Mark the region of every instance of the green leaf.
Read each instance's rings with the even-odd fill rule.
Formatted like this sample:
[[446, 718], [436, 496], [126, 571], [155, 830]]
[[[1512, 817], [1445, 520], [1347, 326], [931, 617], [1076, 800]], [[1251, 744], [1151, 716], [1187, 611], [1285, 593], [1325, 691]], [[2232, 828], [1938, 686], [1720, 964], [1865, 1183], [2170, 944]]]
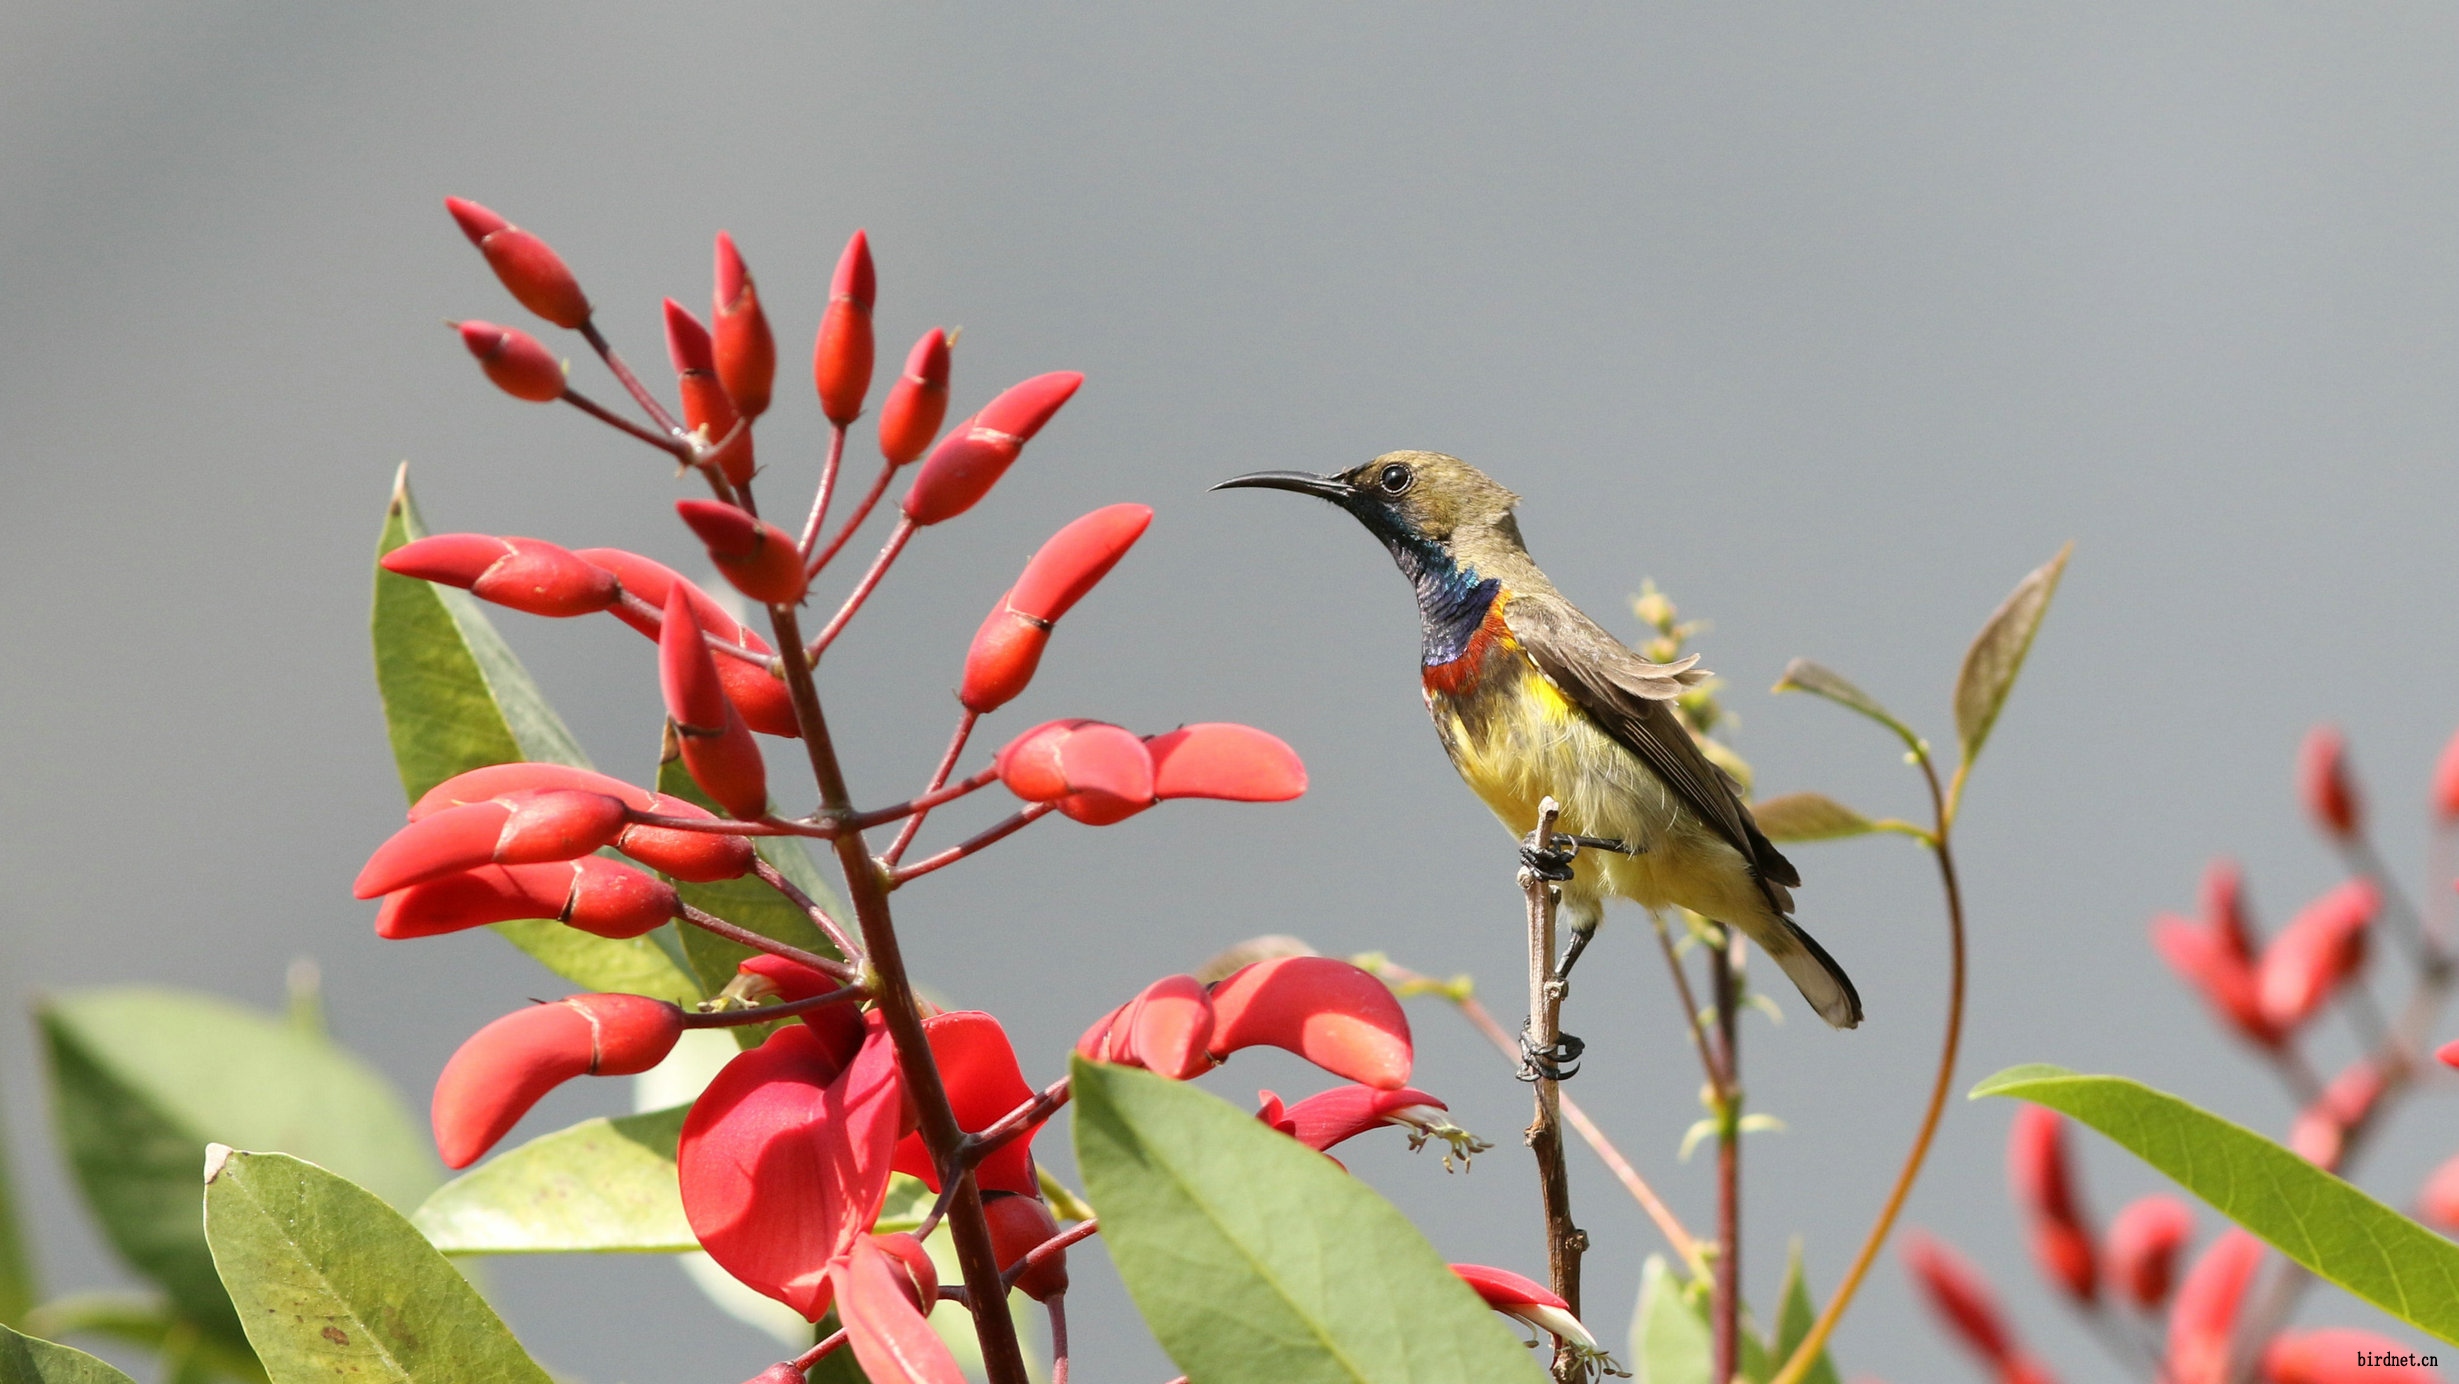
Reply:
[[2052, 598], [2073, 547], [2071, 541], [2048, 562], [2024, 577], [1985, 623], [1964, 657], [1956, 682], [1954, 704], [1963, 761], [1968, 767], [1977, 757], [2012, 688]]
[[52, 1338], [91, 1334], [154, 1352], [161, 1357], [166, 1377], [227, 1378], [250, 1384], [268, 1384], [264, 1369], [241, 1337], [228, 1342], [175, 1315], [167, 1302], [151, 1296], [112, 1292], [75, 1293], [43, 1303], [28, 1315], [27, 1333]]
[[1974, 1086], [1972, 1096], [2011, 1096], [2048, 1106], [2094, 1127], [2314, 1273], [2445, 1341], [2459, 1343], [2459, 1246], [2263, 1136], [2161, 1091], [2123, 1077], [2078, 1074], [2056, 1066], [2028, 1065], [2006, 1069]]
[[38, 1294], [38, 1288], [18, 1219], [14, 1182], [9, 1164], [7, 1132], [4, 1124], [0, 1124], [0, 1326], [20, 1326]]
[[1359, 1381], [1482, 1384], [1545, 1378], [1527, 1350], [1390, 1203], [1325, 1159], [1206, 1092], [1139, 1071], [1078, 1060], [1072, 1061], [1076, 1152], [1119, 1273], [1160, 1344], [1189, 1376], [1215, 1384], [1351, 1384]]
[[[1807, 1288], [1801, 1241], [1795, 1238], [1789, 1245], [1786, 1270], [1781, 1289], [1777, 1330], [1772, 1357], [1778, 1367], [1789, 1360], [1815, 1324], [1818, 1309]], [[1802, 1378], [1802, 1384], [1840, 1384], [1839, 1374], [1823, 1347]]]
[[1705, 1316], [1690, 1304], [1688, 1289], [1661, 1255], [1651, 1255], [1644, 1265], [1639, 1295], [1633, 1321], [1631, 1351], [1641, 1384], [1708, 1384], [1712, 1371], [1712, 1339]]
[[[703, 885], [669, 880], [686, 903], [753, 931], [802, 949], [833, 957], [840, 954], [802, 910], [772, 886], [752, 875]], [[740, 962], [753, 954], [753, 949], [687, 925], [679, 929], [681, 946], [705, 993], [715, 994], [735, 977]], [[754, 843], [761, 857], [835, 916], [844, 916], [802, 844], [794, 838], [767, 838]], [[659, 765], [656, 789], [717, 811], [678, 758]], [[745, 1048], [756, 1046], [774, 1029], [769, 1025], [752, 1025], [734, 1030], [738, 1041]]]
[[[589, 767], [586, 757], [482, 610], [480, 602], [463, 591], [393, 574], [378, 566], [375, 573], [372, 630], [377, 679], [397, 767], [411, 801], [451, 776], [486, 765], [527, 760]], [[497, 923], [493, 929], [558, 974], [592, 991], [637, 993], [667, 999], [699, 998], [702, 992], [653, 937], [605, 940], [544, 919]], [[377, 556], [427, 533], [407, 486], [405, 462], [396, 479]]]
[[688, 1105], [624, 1118], [597, 1118], [530, 1140], [441, 1186], [412, 1216], [412, 1222], [437, 1249], [452, 1255], [562, 1252], [690, 1252], [698, 1249], [680, 1201], [675, 1163], [677, 1139]]
[[446, 1384], [550, 1384], [549, 1376], [532, 1361], [468, 1281], [399, 1214], [376, 1195], [317, 1166], [282, 1154], [244, 1153], [216, 1144], [205, 1161], [205, 1228], [216, 1264], [273, 1384], [324, 1384], [343, 1378]]
[[1919, 736], [1868, 694], [1840, 674], [1809, 659], [1797, 658], [1789, 663], [1770, 691], [1778, 693], [1800, 691], [1825, 698], [1873, 720], [1893, 731], [1917, 754], [1924, 752], [1925, 747]]
[[1825, 795], [1810, 790], [1774, 796], [1751, 804], [1750, 811], [1765, 835], [1774, 842], [1800, 842], [1848, 838], [1878, 831], [1877, 824], [1857, 811]]
[[196, 1212], [196, 1174], [208, 1143], [236, 1139], [296, 1151], [353, 1174], [396, 1205], [415, 1206], [440, 1179], [424, 1135], [384, 1079], [356, 1057], [283, 1019], [199, 994], [146, 986], [73, 992], [41, 1003], [36, 1014], [45, 1039], [58, 1129], [71, 1168], [110, 1241], [133, 1266], [166, 1290], [178, 1312], [234, 1346], [243, 1340], [212, 1265]]
[[129, 1376], [97, 1358], [69, 1347], [34, 1338], [0, 1326], [0, 1384], [134, 1384]]

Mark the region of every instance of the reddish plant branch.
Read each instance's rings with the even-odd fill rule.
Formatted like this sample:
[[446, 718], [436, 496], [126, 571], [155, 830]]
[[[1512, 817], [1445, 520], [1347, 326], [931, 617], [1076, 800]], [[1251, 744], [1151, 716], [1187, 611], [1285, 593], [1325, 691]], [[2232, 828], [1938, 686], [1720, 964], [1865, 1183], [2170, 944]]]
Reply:
[[693, 464], [693, 450], [689, 443], [670, 436], [662, 435], [624, 418], [577, 391], [568, 387], [560, 397], [563, 401], [599, 421], [670, 454], [682, 465]]
[[815, 663], [865, 603], [919, 526], [910, 519], [904, 519], [893, 529], [869, 568], [837, 612], [803, 652], [803, 663]]
[[816, 927], [825, 934], [848, 962], [858, 966], [862, 959], [861, 951], [839, 922], [804, 891], [768, 861], [755, 856], [753, 869], [756, 876], [776, 890], [804, 912]]
[[[949, 745], [933, 774], [923, 796], [927, 798], [946, 783], [972, 732], [979, 719], [979, 714], [970, 708], [962, 708]], [[883, 857], [884, 862], [893, 870], [920, 829], [929, 812], [926, 806], [918, 809], [896, 836]]]
[[688, 435], [678, 422], [645, 387], [615, 351], [592, 319], [586, 319], [577, 329], [624, 388], [662, 430], [679, 441]]
[[783, 957], [822, 972], [841, 981], [854, 981], [860, 979], [860, 971], [847, 963], [799, 948], [743, 927], [686, 904], [683, 908], [683, 920], [712, 934], [752, 949]]
[[849, 985], [822, 995], [771, 1005], [761, 1005], [738, 1009], [706, 1011], [686, 1011], [681, 1022], [684, 1028], [716, 1028], [754, 1025], [797, 1016], [832, 1004], [863, 1000], [869, 997], [867, 989], [858, 985]]
[[809, 561], [831, 503], [842, 459], [848, 431], [844, 424], [832, 423], [830, 440], [814, 501], [798, 544], [798, 551]]
[[883, 466], [865, 495], [834, 538], [822, 549], [807, 558], [806, 571], [815, 576], [829, 564], [864, 522], [882, 497], [898, 468], [893, 462]]
[[944, 867], [992, 845], [1055, 810], [1056, 803], [1045, 802], [1032, 804], [973, 837], [912, 865], [893, 868], [887, 872], [891, 885], [902, 885], [912, 879]]
[[1017, 1261], [1006, 1269], [1002, 1277], [1002, 1289], [1009, 1287], [1023, 1274], [1099, 1231], [1099, 1222], [1097, 1218], [1083, 1221], [1067, 1228], [1036, 1246]]

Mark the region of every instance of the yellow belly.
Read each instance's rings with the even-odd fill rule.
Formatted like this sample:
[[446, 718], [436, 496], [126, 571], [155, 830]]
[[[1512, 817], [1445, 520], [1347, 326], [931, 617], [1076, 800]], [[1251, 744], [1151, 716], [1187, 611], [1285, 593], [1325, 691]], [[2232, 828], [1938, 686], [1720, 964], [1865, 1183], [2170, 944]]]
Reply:
[[1766, 909], [1744, 858], [1691, 811], [1633, 752], [1609, 736], [1535, 670], [1516, 649], [1498, 650], [1474, 689], [1459, 695], [1429, 690], [1425, 699], [1446, 749], [1462, 777], [1515, 837], [1525, 837], [1535, 826], [1541, 801], [1551, 795], [1563, 810], [1556, 830], [1627, 842], [1637, 855], [1583, 849], [1574, 862], [1574, 879], [1563, 887], [1565, 906], [1594, 913], [1606, 897], [1623, 897], [1654, 909], [1676, 904], [1725, 920], [1754, 919]]

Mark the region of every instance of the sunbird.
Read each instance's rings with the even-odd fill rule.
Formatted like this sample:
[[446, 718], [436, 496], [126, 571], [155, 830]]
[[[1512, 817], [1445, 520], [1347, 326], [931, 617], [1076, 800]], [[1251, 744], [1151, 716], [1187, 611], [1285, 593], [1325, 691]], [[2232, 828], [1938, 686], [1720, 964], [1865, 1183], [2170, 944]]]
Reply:
[[1213, 488], [1278, 488], [1327, 499], [1347, 511], [1385, 546], [1414, 588], [1421, 621], [1423, 697], [1446, 752], [1465, 781], [1514, 835], [1531, 838], [1545, 797], [1562, 807], [1554, 842], [1527, 842], [1527, 863], [1560, 882], [1560, 908], [1571, 934], [1558, 972], [1566, 977], [1602, 920], [1605, 899], [1623, 897], [1653, 910], [1676, 905], [1739, 929], [1772, 957], [1825, 1022], [1854, 1028], [1864, 1013], [1856, 990], [1838, 963], [1790, 917], [1798, 872], [1763, 834], [1729, 778], [1706, 758], [1676, 713], [1675, 699], [1705, 677], [1694, 654], [1666, 665], [1646, 660], [1609, 634], [1561, 595], [1530, 558], [1513, 512], [1519, 497], [1461, 459], [1429, 451], [1393, 451], [1344, 473], [1264, 472], [1236, 477]]

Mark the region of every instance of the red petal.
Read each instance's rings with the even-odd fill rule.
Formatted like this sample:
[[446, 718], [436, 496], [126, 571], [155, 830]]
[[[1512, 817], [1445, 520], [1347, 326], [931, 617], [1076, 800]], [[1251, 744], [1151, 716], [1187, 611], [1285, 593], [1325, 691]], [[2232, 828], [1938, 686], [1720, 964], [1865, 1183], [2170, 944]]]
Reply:
[[1019, 443], [1030, 441], [1080, 387], [1084, 379], [1080, 372], [1063, 371], [1035, 376], [1010, 387], [995, 397], [976, 415], [975, 426], [1015, 437]]
[[514, 397], [533, 402], [551, 402], [560, 398], [567, 387], [560, 360], [533, 337], [521, 331], [478, 320], [457, 323], [462, 340], [492, 382]]
[[2245, 1230], [2228, 1229], [2202, 1253], [2181, 1283], [2170, 1316], [2166, 1362], [2172, 1384], [2226, 1384], [2229, 1345], [2242, 1299], [2263, 1254], [2263, 1243]]
[[896, 1262], [868, 1238], [856, 1242], [847, 1258], [833, 1264], [831, 1274], [839, 1290], [839, 1310], [849, 1332], [849, 1342], [865, 1376], [876, 1384], [965, 1384], [965, 1376], [945, 1343], [912, 1304]]
[[1993, 1291], [1978, 1270], [1952, 1248], [1930, 1236], [1916, 1231], [1904, 1237], [1901, 1252], [1916, 1283], [1933, 1308], [1968, 1346], [1994, 1364], [2003, 1367], [2012, 1361], [2013, 1342]]
[[647, 1070], [667, 1054], [681, 1031], [681, 1012], [676, 1006], [632, 995], [579, 995], [553, 1004], [535, 1005], [496, 1020], [468, 1039], [447, 1063], [436, 1086], [431, 1112], [439, 1150], [448, 1167], [465, 1168], [492, 1147], [545, 1093], [566, 1080], [583, 1074], [625, 1075]]
[[[614, 843], [617, 849], [656, 870], [688, 883], [709, 883], [741, 877], [751, 869], [755, 859], [754, 847], [748, 837], [671, 828], [636, 825], [626, 828]], [[656, 794], [648, 812], [661, 816], [715, 820], [714, 814], [682, 798]]]
[[677, 373], [696, 372], [714, 375], [715, 359], [709, 332], [689, 310], [672, 298], [662, 299], [665, 336], [671, 362]]
[[514, 554], [482, 575], [470, 587], [473, 594], [491, 602], [528, 613], [552, 618], [566, 618], [605, 610], [618, 600], [621, 588], [613, 574], [556, 545], [536, 539], [515, 536], [505, 539]]
[[889, 1156], [904, 1099], [885, 1027], [874, 1016], [859, 1055], [842, 1068], [821, 1037], [804, 1025], [783, 1026], [762, 1045], [735, 1057], [697, 1101], [685, 1121], [678, 1147], [678, 1171], [687, 1216], [701, 1245], [737, 1279], [817, 1321], [831, 1303], [828, 1264], [854, 1247], [875, 1220], [887, 1187]]
[[675, 727], [685, 765], [700, 788], [738, 819], [756, 820], [766, 813], [765, 767], [749, 731], [727, 697], [685, 591], [679, 585], [669, 593], [660, 638], [661, 685], [670, 721]]
[[1287, 1108], [1283, 1115], [1291, 1124], [1294, 1139], [1320, 1152], [1389, 1122], [1395, 1112], [1425, 1107], [1438, 1111], [1448, 1109], [1444, 1102], [1426, 1092], [1410, 1088], [1389, 1091], [1350, 1084], [1317, 1094]]
[[[981, 1131], [1034, 1098], [1034, 1090], [1024, 1079], [1010, 1041], [995, 1017], [978, 1011], [950, 1011], [925, 1020], [925, 1030], [951, 1106], [960, 1128], [969, 1133]], [[976, 1182], [982, 1189], [1038, 1195], [1038, 1184], [1030, 1154], [1030, 1142], [1040, 1127], [1039, 1123], [993, 1152], [977, 1167]], [[904, 1136], [894, 1149], [894, 1169], [922, 1179], [935, 1192], [939, 1190], [938, 1171], [919, 1133]]]
[[[771, 651], [767, 640], [732, 619], [707, 593], [664, 566], [639, 555], [616, 549], [587, 549], [576, 555], [616, 573], [624, 588], [661, 611], [675, 586], [683, 586], [704, 631], [764, 655]], [[790, 694], [781, 678], [760, 667], [731, 656], [717, 659], [718, 675], [727, 695], [755, 732], [795, 738], [799, 733]], [[625, 605], [609, 608], [616, 617], [654, 640], [662, 630], [662, 617], [647, 616]]]
[[[1089, 1061], [1116, 1061], [1109, 1054], [1113, 1029], [1135, 1002], [1131, 1001], [1111, 1011], [1088, 1028], [1077, 1042], [1074, 1051]], [[2452, 1049], [2459, 1049], [2459, 1042], [2453, 1042]]]
[[2017, 1203], [2025, 1208], [2033, 1221], [2035, 1258], [2046, 1275], [2079, 1301], [2089, 1304], [2097, 1298], [2097, 1279], [2092, 1242], [2073, 1190], [2073, 1178], [2064, 1140], [2064, 1117], [2045, 1107], [2027, 1104], [2019, 1107], [2009, 1133], [2008, 1170]]
[[569, 267], [540, 237], [518, 227], [508, 225], [487, 235], [478, 245], [483, 255], [509, 292], [529, 310], [560, 327], [577, 330], [588, 321], [592, 308]]
[[1302, 795], [1308, 781], [1303, 763], [1288, 745], [1268, 733], [1236, 723], [1198, 723], [1153, 738], [1149, 745], [1155, 773], [1155, 795], [1161, 800], [1196, 797], [1251, 802], [1286, 801]]
[[1475, 1291], [1489, 1306], [1503, 1310], [1523, 1306], [1543, 1306], [1569, 1311], [1568, 1302], [1537, 1282], [1512, 1272], [1483, 1265], [1457, 1263], [1450, 1265], [1452, 1272]]
[[771, 398], [776, 356], [774, 340], [752, 280], [728, 232], [719, 231], [715, 242], [715, 289], [713, 303], [714, 349], [717, 377], [743, 417], [755, 418], [768, 409]]
[[2342, 982], [2361, 968], [2365, 957], [2367, 928], [2379, 907], [2380, 892], [2369, 880], [2355, 879], [2342, 884], [2303, 909], [2264, 950], [2258, 971], [2258, 996], [2266, 1020], [2278, 1029], [2291, 1029], [2312, 1017]]
[[428, 536], [396, 547], [382, 556], [378, 565], [395, 574], [467, 589], [488, 570], [512, 554], [512, 547], [505, 539], [492, 535], [472, 533], [448, 533]]
[[870, 1235], [869, 1240], [890, 1259], [902, 1279], [901, 1285], [918, 1311], [927, 1317], [939, 1300], [937, 1269], [927, 1250], [916, 1236], [907, 1232]]
[[482, 244], [486, 236], [510, 225], [506, 219], [481, 204], [455, 197], [448, 197], [443, 200], [448, 211], [474, 246]]
[[1208, 1051], [1216, 1022], [1210, 995], [1201, 981], [1184, 974], [1162, 978], [1146, 988], [1130, 1006], [1120, 1021], [1134, 1064], [1173, 1080], [1188, 1080], [1209, 1070], [1214, 1065]]
[[658, 795], [613, 777], [578, 767], [538, 762], [517, 762], [484, 766], [449, 778], [422, 795], [409, 809], [409, 820], [415, 821], [449, 807], [481, 802], [519, 792], [565, 789], [596, 793], [620, 799], [627, 807], [647, 811]]
[[917, 342], [909, 355], [902, 375], [891, 387], [878, 417], [879, 443], [884, 459], [893, 466], [905, 466], [917, 460], [929, 445], [944, 420], [948, 397], [950, 350], [946, 335], [934, 327]]
[[612, 844], [625, 824], [625, 803], [608, 795], [576, 790], [548, 790], [539, 792], [506, 795], [503, 800], [512, 810], [503, 825], [491, 859], [498, 864], [530, 864], [572, 860]]
[[1007, 598], [1008, 607], [1030, 618], [1047, 623], [1058, 621], [1116, 565], [1146, 530], [1153, 514], [1148, 506], [1118, 503], [1086, 514], [1062, 528], [1033, 555]]
[[2202, 913], [2204, 923], [2236, 959], [2251, 962], [2257, 951], [2252, 927], [2245, 909], [2241, 871], [2228, 859], [2216, 859], [2207, 867], [2202, 890]]
[[1071, 371], [1038, 376], [1010, 388], [968, 422], [951, 431], [924, 462], [902, 504], [904, 513], [919, 525], [935, 524], [962, 514], [980, 500], [1018, 457], [1024, 444], [1075, 391], [1083, 377]]
[[570, 862], [574, 876], [571, 898], [561, 918], [568, 926], [605, 938], [621, 940], [642, 936], [682, 913], [681, 901], [670, 885], [610, 859], [592, 854]]
[[386, 895], [375, 922], [376, 934], [391, 940], [432, 936], [510, 920], [559, 917], [572, 895], [575, 863], [510, 866], [489, 865], [436, 878]]
[[363, 899], [374, 898], [428, 880], [494, 863], [495, 845], [512, 810], [504, 804], [490, 801], [441, 810], [411, 823], [376, 848], [354, 883], [354, 896]]
[[2111, 1281], [2135, 1305], [2148, 1310], [2164, 1303], [2174, 1283], [2177, 1258], [2192, 1231], [2192, 1213], [2184, 1203], [2172, 1196], [2154, 1193], [2129, 1204], [2114, 1218], [2108, 1234], [2106, 1255]]
[[831, 295], [815, 339], [813, 367], [815, 386], [826, 416], [839, 427], [849, 425], [859, 417], [874, 368], [874, 345], [871, 312], [875, 291], [875, 277], [865, 233], [857, 229], [841, 255], [832, 284]]
[[1215, 1026], [1211, 1052], [1217, 1058], [1251, 1045], [1282, 1047], [1337, 1075], [1383, 1090], [1405, 1086], [1413, 1060], [1409, 1025], [1397, 999], [1378, 978], [1349, 963], [1325, 957], [1299, 956], [1270, 959], [1245, 967], [1212, 986]]

